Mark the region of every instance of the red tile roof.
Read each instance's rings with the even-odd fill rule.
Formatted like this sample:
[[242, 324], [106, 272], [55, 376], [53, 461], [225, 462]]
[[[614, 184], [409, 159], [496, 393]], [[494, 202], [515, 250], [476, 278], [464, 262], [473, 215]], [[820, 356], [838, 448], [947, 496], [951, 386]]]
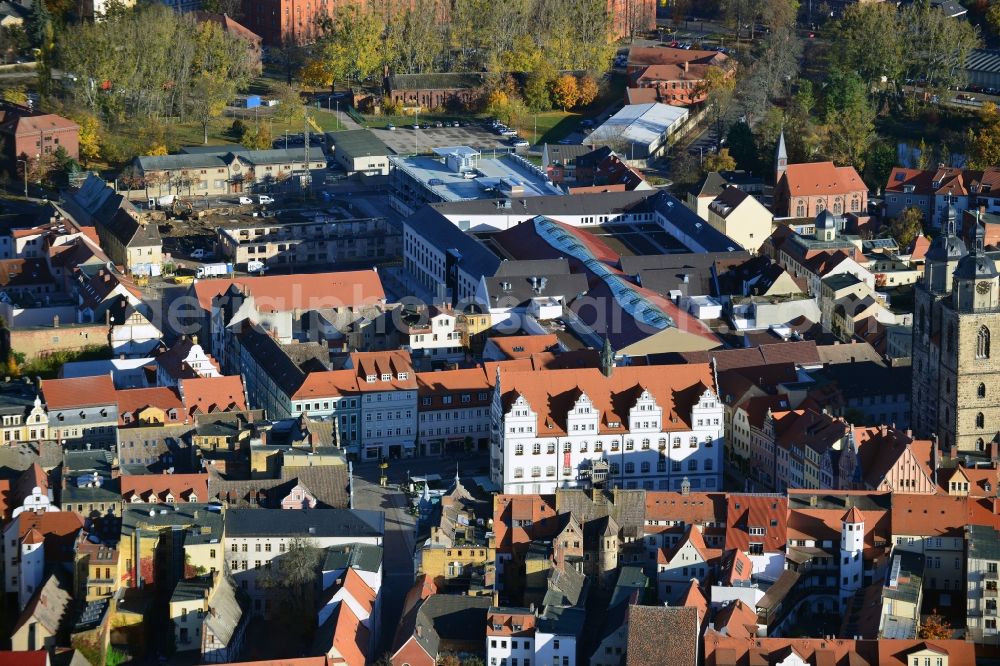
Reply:
[[87, 377], [41, 380], [41, 389], [47, 409], [54, 410], [111, 405], [117, 405], [118, 397], [110, 374]]
[[692, 607], [697, 610], [699, 623], [703, 623], [708, 611], [708, 603], [705, 596], [701, 591], [698, 579], [691, 579], [688, 590], [677, 605], [683, 607]]
[[376, 593], [361, 577], [354, 569], [349, 567], [346, 570], [343, 578], [342, 587], [364, 610], [371, 614], [374, 608]]
[[37, 532], [43, 536], [46, 543], [55, 545], [45, 549], [45, 561], [73, 561], [72, 545], [75, 541], [77, 534], [84, 526], [82, 517], [78, 513], [67, 511], [48, 511], [42, 512], [24, 511], [16, 517], [17, 525], [17, 535], [19, 539], [27, 538], [29, 534]]
[[731, 494], [728, 498], [726, 549], [734, 548], [746, 552], [749, 548], [750, 539], [749, 527], [764, 528], [765, 534], [762, 541], [764, 552], [771, 553], [783, 550], [786, 545], [786, 524], [788, 509], [788, 500], [784, 497], [775, 496]]
[[[831, 541], [834, 545], [839, 544], [842, 528], [841, 521], [845, 512], [839, 509], [803, 508], [789, 511], [787, 527], [787, 538], [791, 540], [812, 540], [821, 545], [823, 541]], [[864, 545], [867, 549], [888, 544], [891, 536], [890, 512], [881, 510], [861, 511], [865, 529]]]
[[556, 518], [555, 495], [511, 495], [499, 494], [494, 496], [494, 523], [493, 527], [497, 552], [509, 554], [516, 550], [525, 548], [533, 539], [553, 536], [562, 528]]
[[53, 131], [79, 130], [79, 126], [69, 119], [53, 114], [45, 114], [34, 116], [23, 116], [18, 119], [16, 131], [17, 136]]
[[966, 498], [940, 495], [915, 495], [894, 493], [892, 497], [892, 532], [896, 535], [919, 536], [963, 536], [964, 527], [968, 521], [969, 509]]
[[207, 502], [209, 498], [208, 479], [208, 474], [204, 473], [194, 474], [129, 475], [120, 477], [122, 498], [127, 502], [131, 502], [136, 495], [144, 502], [165, 502], [168, 493], [173, 497], [175, 503], [192, 501], [192, 493], [196, 496], [198, 502]]
[[184, 403], [190, 414], [206, 414], [211, 412], [228, 411], [245, 411], [247, 408], [242, 378], [239, 374], [230, 376], [189, 378], [180, 380], [180, 392], [183, 397]]
[[330, 660], [330, 664], [344, 664], [348, 666], [365, 666], [367, 659], [366, 653], [369, 640], [369, 630], [361, 624], [361, 620], [354, 612], [350, 605], [346, 603], [340, 603], [335, 614], [329, 621], [335, 622], [331, 648], [327, 654], [335, 654]]
[[[394, 390], [398, 389], [413, 390], [417, 389], [417, 382], [409, 352], [402, 350], [393, 350], [389, 351], [355, 352], [350, 354], [351, 364], [357, 378], [358, 390], [362, 392]], [[370, 383], [366, 379], [374, 374], [375, 381]], [[391, 375], [390, 380], [382, 380], [383, 375]], [[400, 374], [406, 375], [402, 380]]]
[[231, 285], [235, 285], [242, 291], [251, 293], [259, 310], [267, 312], [290, 311], [296, 309], [303, 311], [319, 309], [371, 305], [384, 300], [385, 294], [378, 273], [373, 270], [363, 270], [312, 274], [272, 275], [231, 279], [214, 279], [197, 281], [192, 287], [201, 307], [207, 311], [211, 310], [212, 299], [224, 293]]
[[787, 183], [788, 190], [791, 196], [802, 196], [840, 194], [847, 194], [860, 191], [867, 192], [867, 187], [855, 169], [851, 166], [836, 167], [833, 162], [816, 162], [812, 163], [789, 164], [783, 178]]
[[749, 638], [757, 636], [757, 611], [740, 600], [736, 600], [723, 607], [717, 612], [714, 622], [715, 630], [735, 638]]
[[714, 390], [713, 372], [708, 364], [673, 365], [668, 373], [658, 366], [628, 366], [615, 368], [610, 377], [604, 376], [600, 370], [592, 368], [530, 372], [500, 372], [501, 397], [505, 412], [517, 397], [523, 397], [537, 415], [538, 436], [553, 436], [565, 433], [565, 421], [567, 414], [582, 393], [586, 394], [600, 414], [599, 434], [618, 433], [627, 431], [629, 412], [643, 391], [648, 391], [663, 411], [663, 426], [666, 431], [690, 429], [691, 409], [706, 390]]
[[[188, 416], [187, 412], [176, 390], [168, 387], [149, 387], [117, 390], [117, 395], [120, 425], [126, 425], [135, 424], [140, 411], [150, 407], [161, 409], [166, 413], [174, 410], [176, 417], [171, 419], [167, 416], [165, 424], [175, 424], [187, 422]], [[125, 415], [129, 415], [132, 420], [127, 424], [125, 420]]]
[[490, 344], [495, 346], [510, 359], [530, 357], [532, 354], [549, 351], [558, 345], [558, 337], [554, 334], [544, 334], [542, 335], [531, 335], [499, 336], [490, 338]]

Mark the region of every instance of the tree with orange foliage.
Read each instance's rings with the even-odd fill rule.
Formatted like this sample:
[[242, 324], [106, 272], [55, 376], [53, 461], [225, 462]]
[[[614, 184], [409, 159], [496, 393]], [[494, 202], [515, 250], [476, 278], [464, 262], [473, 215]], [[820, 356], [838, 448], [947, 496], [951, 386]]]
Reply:
[[919, 638], [930, 640], [939, 640], [950, 639], [952, 636], [952, 629], [950, 623], [933, 609], [931, 616], [930, 614], [919, 627]]
[[579, 88], [576, 77], [571, 74], [563, 74], [554, 81], [552, 93], [553, 97], [557, 104], [564, 112], [568, 109], [576, 105], [580, 97]]

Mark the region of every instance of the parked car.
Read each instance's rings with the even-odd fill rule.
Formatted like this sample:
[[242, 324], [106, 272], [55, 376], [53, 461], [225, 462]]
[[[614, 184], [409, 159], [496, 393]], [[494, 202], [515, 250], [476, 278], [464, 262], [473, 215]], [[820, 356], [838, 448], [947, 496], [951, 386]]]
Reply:
[[215, 254], [213, 252], [206, 250], [202, 248], [198, 248], [193, 250], [190, 255], [192, 259], [201, 260], [212, 258]]
[[386, 127], [387, 130], [394, 131], [396, 130], [396, 126], [393, 124], [389, 123]]
[[527, 147], [531, 144], [525, 139], [517, 137], [513, 137], [515, 138], [511, 138], [509, 142], [511, 146], [518, 148], [523, 147]]
[[418, 130], [421, 129], [420, 125], [418, 124], [413, 124], [409, 125], [409, 127], [414, 130]]
[[434, 123], [434, 127], [436, 128], [440, 128], [444, 127], [444, 125], [442, 121], [437, 121]]
[[258, 195], [258, 204], [263, 205], [269, 204], [273, 204], [274, 200], [271, 196], [267, 195]]
[[250, 197], [246, 196], [240, 196], [237, 202], [241, 205], [252, 205], [253, 201]]
[[580, 121], [580, 127], [584, 128], [593, 127], [595, 123], [594, 120], [590, 119], [584, 119]]
[[511, 137], [517, 137], [517, 131], [511, 128], [506, 128], [500, 132], [502, 136]]

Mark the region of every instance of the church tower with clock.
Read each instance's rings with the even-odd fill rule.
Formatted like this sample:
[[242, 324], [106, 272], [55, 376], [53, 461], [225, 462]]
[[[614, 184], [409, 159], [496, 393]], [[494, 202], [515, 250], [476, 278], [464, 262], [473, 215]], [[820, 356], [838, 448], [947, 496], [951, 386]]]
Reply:
[[934, 240], [926, 256], [924, 279], [915, 289], [912, 353], [913, 389], [911, 400], [911, 421], [917, 437], [937, 436], [943, 452], [955, 446], [961, 451], [981, 451], [1000, 436], [1000, 339], [996, 349], [992, 349], [992, 337], [1000, 334], [1000, 277], [994, 259], [984, 248], [985, 229], [977, 223], [972, 250], [956, 235], [956, 210], [948, 208], [944, 232]]

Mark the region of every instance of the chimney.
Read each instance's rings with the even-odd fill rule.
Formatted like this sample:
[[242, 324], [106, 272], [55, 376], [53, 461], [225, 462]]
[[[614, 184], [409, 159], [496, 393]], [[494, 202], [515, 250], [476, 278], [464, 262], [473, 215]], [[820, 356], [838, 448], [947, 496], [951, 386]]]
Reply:
[[687, 61], [686, 60], [683, 64], [683, 69], [686, 74], [689, 70], [689, 62]]
[[422, 628], [423, 627], [418, 624], [415, 629], [415, 633], [418, 638], [422, 638]]
[[949, 459], [954, 460], [958, 458], [958, 449], [957, 445], [952, 445], [949, 449]]
[[816, 507], [818, 503], [818, 499], [816, 495], [811, 495], [809, 501], [811, 507]]

